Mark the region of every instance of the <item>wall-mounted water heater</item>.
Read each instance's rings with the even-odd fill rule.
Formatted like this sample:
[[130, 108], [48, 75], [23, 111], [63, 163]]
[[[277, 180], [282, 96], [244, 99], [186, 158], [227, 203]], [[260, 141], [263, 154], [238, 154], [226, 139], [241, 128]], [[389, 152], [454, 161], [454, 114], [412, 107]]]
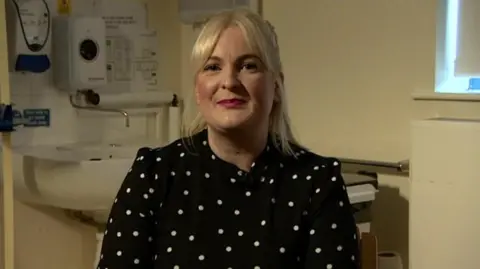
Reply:
[[203, 21], [214, 14], [219, 12], [236, 8], [248, 8], [256, 12], [261, 13], [261, 0], [204, 0], [200, 1], [196, 0], [179, 0], [179, 6], [180, 18], [183, 23], [190, 24], [198, 23]]
[[107, 84], [106, 38], [106, 28], [105, 21], [100, 17], [68, 16], [57, 16], [53, 18], [52, 29], [52, 62], [54, 82], [55, 86], [63, 90], [72, 91], [83, 89], [94, 89]]

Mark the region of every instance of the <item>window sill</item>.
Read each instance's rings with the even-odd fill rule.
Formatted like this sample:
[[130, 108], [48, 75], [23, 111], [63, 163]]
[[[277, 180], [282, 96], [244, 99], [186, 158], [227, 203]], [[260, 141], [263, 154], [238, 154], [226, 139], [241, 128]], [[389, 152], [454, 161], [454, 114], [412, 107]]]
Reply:
[[433, 92], [427, 91], [417, 91], [412, 93], [412, 99], [415, 101], [453, 101], [474, 102], [480, 102], [480, 93], [464, 94], [442, 93]]

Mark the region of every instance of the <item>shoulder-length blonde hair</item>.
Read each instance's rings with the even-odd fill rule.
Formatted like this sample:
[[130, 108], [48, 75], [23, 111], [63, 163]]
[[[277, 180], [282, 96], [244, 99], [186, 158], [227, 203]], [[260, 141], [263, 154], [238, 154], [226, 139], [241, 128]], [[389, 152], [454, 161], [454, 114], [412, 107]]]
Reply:
[[[267, 71], [272, 73], [277, 86], [275, 94], [277, 100], [274, 104], [270, 115], [269, 128], [269, 134], [276, 148], [286, 155], [296, 155], [291, 144], [298, 144], [292, 132], [290, 120], [287, 107], [283, 77], [283, 73], [276, 33], [270, 23], [261, 18], [261, 16], [247, 9], [234, 9], [236, 10], [225, 11], [211, 17], [203, 24], [192, 50], [191, 59], [196, 77], [200, 71], [204, 66], [213, 52], [221, 34], [226, 29], [230, 27], [237, 27], [242, 31], [248, 45], [258, 57], [262, 60], [266, 67]], [[182, 136], [186, 137], [190, 137], [206, 128], [207, 124], [200, 113], [199, 112], [189, 125], [182, 128]], [[194, 94], [191, 94], [192, 105], [195, 103]], [[193, 106], [186, 106], [186, 110], [191, 109]], [[183, 122], [189, 122], [185, 117]], [[184, 115], [188, 116], [187, 110]]]

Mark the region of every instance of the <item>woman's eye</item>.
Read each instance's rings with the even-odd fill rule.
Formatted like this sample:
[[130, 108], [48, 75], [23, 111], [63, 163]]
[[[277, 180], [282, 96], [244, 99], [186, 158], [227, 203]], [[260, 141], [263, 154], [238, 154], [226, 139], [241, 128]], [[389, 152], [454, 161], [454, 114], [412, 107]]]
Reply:
[[247, 70], [254, 71], [258, 69], [258, 65], [255, 63], [246, 63], [243, 65], [243, 69], [244, 68]]
[[216, 71], [220, 70], [220, 67], [216, 64], [208, 64], [210, 65], [206, 65], [204, 68], [204, 71]]

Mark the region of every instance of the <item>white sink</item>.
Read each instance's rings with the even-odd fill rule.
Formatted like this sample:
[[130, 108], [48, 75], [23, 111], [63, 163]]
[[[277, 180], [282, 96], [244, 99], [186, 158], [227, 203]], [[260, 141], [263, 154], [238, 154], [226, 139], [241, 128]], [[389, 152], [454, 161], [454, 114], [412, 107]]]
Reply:
[[111, 144], [91, 145], [72, 144], [65, 145], [22, 147], [14, 148], [14, 177], [16, 194], [18, 199], [28, 202], [38, 203], [68, 209], [91, 211], [108, 211], [119, 188], [124, 179], [127, 172], [130, 167], [137, 152], [141, 145], [115, 145]]
[[68, 162], [97, 161], [113, 159], [132, 159], [135, 155], [141, 145], [104, 144], [68, 144], [64, 145], [49, 145], [26, 147], [20, 147], [15, 150], [23, 155], [46, 160]]

